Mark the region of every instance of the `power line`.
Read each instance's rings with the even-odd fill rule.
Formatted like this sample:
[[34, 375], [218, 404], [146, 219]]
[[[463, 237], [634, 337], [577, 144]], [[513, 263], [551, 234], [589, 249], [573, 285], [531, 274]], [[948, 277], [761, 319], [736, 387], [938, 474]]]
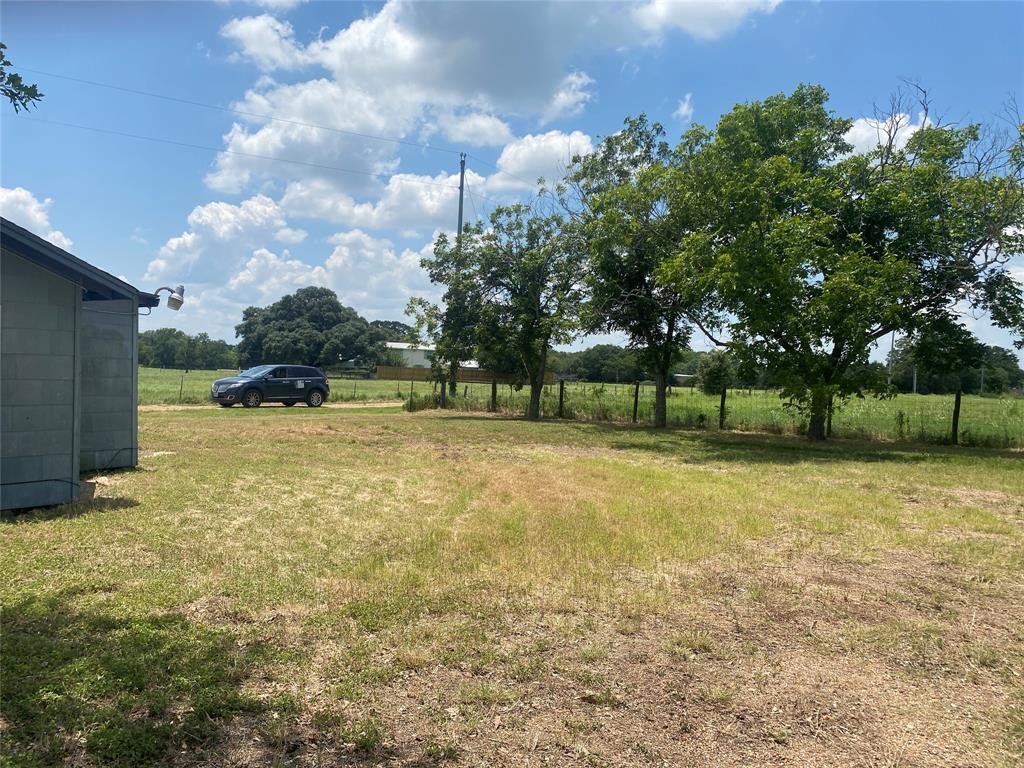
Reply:
[[[459, 150], [396, 138], [382, 136], [272, 115], [216, 105], [189, 99], [82, 78], [65, 75], [28, 67], [21, 67], [23, 71], [106, 89], [217, 111], [292, 125], [309, 127], [354, 137], [390, 143], [454, 155], [460, 154]], [[536, 182], [527, 180], [500, 167], [494, 163], [467, 152], [468, 157], [531, 188], [535, 186]]]
[[[297, 165], [341, 173], [360, 175], [377, 178], [379, 174], [373, 172], [351, 169], [304, 161], [270, 156], [167, 139], [103, 128], [28, 116], [20, 113], [8, 115], [23, 120], [72, 128], [122, 137], [212, 152]], [[455, 186], [426, 181], [404, 178], [405, 182], [427, 186], [451, 189], [458, 189]]]
[[382, 136], [293, 119], [286, 118], [211, 104], [188, 99], [91, 80], [25, 67], [20, 67], [24, 71], [102, 88], [213, 110], [297, 126], [310, 127], [355, 137], [397, 144], [450, 154], [461, 154], [458, 150], [391, 137]]

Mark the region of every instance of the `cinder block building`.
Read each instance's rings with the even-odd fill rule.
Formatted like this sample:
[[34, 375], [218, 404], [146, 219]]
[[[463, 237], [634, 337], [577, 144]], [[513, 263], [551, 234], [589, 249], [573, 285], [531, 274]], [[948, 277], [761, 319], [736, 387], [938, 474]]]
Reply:
[[66, 503], [78, 498], [80, 473], [135, 466], [138, 459], [137, 428], [138, 308], [158, 306], [159, 297], [139, 290], [7, 220], [0, 218], [0, 475], [0, 510]]

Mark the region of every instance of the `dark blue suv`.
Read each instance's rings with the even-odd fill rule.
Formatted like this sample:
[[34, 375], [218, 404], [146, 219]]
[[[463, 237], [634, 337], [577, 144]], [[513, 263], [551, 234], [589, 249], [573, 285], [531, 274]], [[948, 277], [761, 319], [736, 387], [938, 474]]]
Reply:
[[235, 376], [216, 380], [211, 387], [211, 398], [223, 407], [230, 407], [240, 402], [246, 408], [258, 407], [264, 402], [280, 402], [289, 407], [303, 400], [309, 407], [319, 407], [328, 399], [329, 386], [326, 376], [320, 369], [307, 366], [281, 365], [261, 365], [246, 370]]

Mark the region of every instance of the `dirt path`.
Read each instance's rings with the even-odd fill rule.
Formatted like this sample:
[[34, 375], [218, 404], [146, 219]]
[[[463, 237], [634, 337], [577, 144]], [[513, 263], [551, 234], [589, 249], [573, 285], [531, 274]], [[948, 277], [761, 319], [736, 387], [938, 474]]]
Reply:
[[[336, 403], [326, 403], [321, 407], [331, 409], [391, 408], [402, 405], [403, 401], [399, 400], [391, 401], [350, 402]], [[209, 409], [214, 403], [207, 404], [152, 404], [137, 406], [140, 412], [191, 410], [200, 409]], [[268, 403], [261, 407], [276, 406], [276, 404]]]

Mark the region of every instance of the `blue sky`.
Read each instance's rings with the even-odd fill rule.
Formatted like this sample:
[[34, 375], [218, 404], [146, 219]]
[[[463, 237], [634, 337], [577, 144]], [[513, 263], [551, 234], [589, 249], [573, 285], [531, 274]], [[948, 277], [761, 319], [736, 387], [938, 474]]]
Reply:
[[[143, 289], [184, 282], [189, 300], [179, 314], [159, 308], [141, 327], [173, 326], [231, 340], [244, 306], [267, 303], [306, 284], [323, 284], [369, 318], [400, 319], [410, 295], [436, 295], [417, 265], [438, 231], [455, 229], [459, 149], [470, 153], [467, 218], [529, 194], [528, 181], [556, 177], [572, 152], [586, 151], [601, 136], [616, 131], [625, 116], [645, 112], [677, 136], [692, 121], [711, 125], [736, 103], [790, 90], [800, 82], [821, 83], [830, 91], [835, 112], [865, 122], [905, 79], [917, 80], [933, 94], [933, 111], [948, 121], [991, 121], [1009, 95], [1024, 93], [1024, 3], [733, 2], [722, 4], [640, 0], [634, 3], [388, 4], [268, 1], [258, 2], [164, 3], [1, 3], [2, 38], [16, 69], [40, 86], [46, 98], [25, 120], [3, 108], [0, 171], [4, 214]], [[250, 116], [96, 86], [84, 80], [247, 112]], [[1009, 345], [1009, 338], [980, 317], [972, 325], [985, 341]], [[352, 135], [388, 136], [405, 144]]]

